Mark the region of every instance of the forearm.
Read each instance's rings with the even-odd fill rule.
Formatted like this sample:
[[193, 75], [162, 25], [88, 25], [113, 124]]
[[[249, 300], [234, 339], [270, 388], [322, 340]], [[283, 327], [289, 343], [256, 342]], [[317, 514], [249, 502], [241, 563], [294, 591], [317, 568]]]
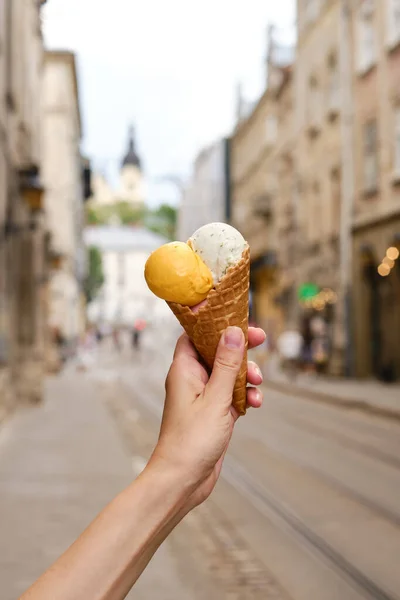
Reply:
[[122, 600], [140, 575], [159, 546], [185, 514], [185, 504], [191, 492], [188, 485], [176, 475], [149, 465], [138, 479], [105, 508], [83, 534], [23, 596], [21, 600], [67, 600]]

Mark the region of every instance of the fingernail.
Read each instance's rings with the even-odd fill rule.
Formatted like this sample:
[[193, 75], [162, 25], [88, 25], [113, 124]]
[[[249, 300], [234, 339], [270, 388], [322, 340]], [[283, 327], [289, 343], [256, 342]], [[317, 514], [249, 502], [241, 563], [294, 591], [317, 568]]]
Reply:
[[259, 367], [257, 366], [259, 365], [254, 364], [254, 369], [257, 375], [262, 379], [263, 379], [263, 376]]
[[224, 333], [224, 345], [229, 348], [241, 348], [243, 341], [243, 334], [242, 330], [238, 327], [232, 327], [227, 328]]

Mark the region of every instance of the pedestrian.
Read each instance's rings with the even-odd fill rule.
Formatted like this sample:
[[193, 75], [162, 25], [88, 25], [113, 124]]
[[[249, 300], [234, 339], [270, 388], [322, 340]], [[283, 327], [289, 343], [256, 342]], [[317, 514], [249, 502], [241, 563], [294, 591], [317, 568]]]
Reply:
[[132, 331], [132, 346], [134, 350], [138, 350], [139, 348], [140, 340], [142, 332], [143, 332], [147, 325], [146, 321], [142, 319], [137, 319], [134, 324]]
[[139, 347], [140, 335], [140, 331], [134, 327], [133, 326], [132, 333], [132, 346], [134, 350], [137, 350]]
[[306, 315], [303, 319], [301, 330], [301, 335], [303, 340], [301, 354], [301, 362], [304, 370], [307, 372], [313, 371], [312, 349], [313, 335], [310, 324], [310, 317]]
[[312, 357], [315, 368], [315, 370], [318, 375], [325, 374], [327, 371], [329, 355], [328, 352], [328, 341], [326, 336], [318, 336], [313, 340], [311, 348], [312, 352]]
[[[123, 600], [145, 568], [158, 548], [179, 522], [194, 508], [208, 498], [217, 482], [238, 414], [232, 407], [232, 394], [243, 357], [245, 342], [243, 333], [239, 327], [230, 327], [222, 334], [211, 376], [207, 373], [187, 335], [182, 335], [177, 343], [172, 364], [167, 379], [165, 405], [159, 438], [149, 462], [140, 476], [113, 500], [75, 542], [26, 593], [19, 600], [39, 600], [56, 598], [60, 600]], [[250, 349], [259, 345], [266, 339], [263, 330], [251, 328], [248, 335]], [[254, 387], [249, 387], [247, 396], [248, 406], [258, 408], [262, 403], [262, 394]], [[256, 364], [248, 363], [248, 382], [256, 387], [263, 381]]]
[[302, 335], [295, 329], [288, 329], [280, 335], [277, 341], [277, 345], [280, 356], [283, 363], [283, 368], [287, 371], [289, 379], [292, 381], [296, 380], [298, 370], [299, 362], [304, 341]]
[[310, 323], [310, 328], [313, 335], [313, 339], [311, 343], [311, 348], [312, 360], [317, 374], [326, 374], [329, 360], [329, 339], [326, 321], [320, 316], [318, 315], [313, 317]]
[[119, 352], [121, 351], [120, 331], [116, 326], [113, 330], [113, 335], [114, 347], [118, 353]]
[[96, 327], [96, 339], [98, 344], [100, 345], [103, 339], [103, 334], [100, 327]]

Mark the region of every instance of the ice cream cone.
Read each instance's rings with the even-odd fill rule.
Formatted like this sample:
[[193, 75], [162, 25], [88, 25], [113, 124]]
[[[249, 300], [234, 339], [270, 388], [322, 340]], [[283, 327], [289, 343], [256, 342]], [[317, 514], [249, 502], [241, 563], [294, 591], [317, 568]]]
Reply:
[[168, 302], [169, 306], [179, 321], [208, 367], [212, 370], [218, 344], [222, 333], [228, 326], [239, 326], [244, 333], [246, 343], [244, 356], [240, 371], [235, 385], [233, 397], [233, 405], [242, 416], [246, 411], [247, 354], [248, 338], [248, 298], [250, 267], [250, 252], [248, 246], [243, 252], [241, 260], [230, 268], [222, 278], [209, 293], [207, 297], [207, 303], [194, 313], [189, 307], [174, 303]]

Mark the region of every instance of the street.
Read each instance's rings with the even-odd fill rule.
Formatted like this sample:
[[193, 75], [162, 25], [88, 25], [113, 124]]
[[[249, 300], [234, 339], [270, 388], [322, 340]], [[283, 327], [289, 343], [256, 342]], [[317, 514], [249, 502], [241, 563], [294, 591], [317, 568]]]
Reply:
[[[210, 500], [187, 517], [159, 551], [129, 597], [140, 599], [209, 600], [230, 599], [319, 600], [400, 599], [400, 573], [397, 566], [400, 553], [400, 439], [398, 422], [305, 399], [266, 389], [264, 409], [250, 412], [238, 423], [220, 482]], [[73, 364], [59, 377], [48, 380], [46, 404], [15, 416], [0, 431], [1, 598], [12, 600], [72, 541], [108, 500], [142, 470], [156, 441], [162, 407], [164, 378], [171, 358], [173, 334], [156, 346], [150, 331], [137, 353], [126, 347], [121, 356], [107, 346], [98, 351], [96, 362], [85, 372], [78, 372]]]

